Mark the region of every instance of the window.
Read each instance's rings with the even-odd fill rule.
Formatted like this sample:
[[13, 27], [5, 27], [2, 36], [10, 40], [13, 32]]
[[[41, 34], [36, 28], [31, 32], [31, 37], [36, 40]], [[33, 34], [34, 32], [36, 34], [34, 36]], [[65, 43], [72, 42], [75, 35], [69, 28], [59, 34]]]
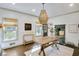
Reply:
[[42, 29], [42, 25], [41, 24], [37, 24], [36, 27], [36, 36], [42, 36], [43, 30]]
[[15, 40], [17, 39], [17, 20], [16, 19], [12, 19], [7, 18], [3, 19], [3, 30], [4, 34], [3, 32], [4, 36], [4, 40], [2, 41], [6, 41]]
[[2, 54], [1, 44], [2, 36], [2, 24], [0, 24], [0, 57]]

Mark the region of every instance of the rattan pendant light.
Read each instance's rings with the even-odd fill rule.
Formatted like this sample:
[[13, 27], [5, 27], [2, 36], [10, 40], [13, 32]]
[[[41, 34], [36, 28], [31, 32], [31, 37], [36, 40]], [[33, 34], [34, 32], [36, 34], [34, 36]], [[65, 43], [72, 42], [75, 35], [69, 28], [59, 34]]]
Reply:
[[44, 8], [44, 3], [42, 3], [43, 7], [43, 8], [40, 13], [39, 20], [40, 24], [47, 24], [48, 20], [48, 16], [46, 10]]

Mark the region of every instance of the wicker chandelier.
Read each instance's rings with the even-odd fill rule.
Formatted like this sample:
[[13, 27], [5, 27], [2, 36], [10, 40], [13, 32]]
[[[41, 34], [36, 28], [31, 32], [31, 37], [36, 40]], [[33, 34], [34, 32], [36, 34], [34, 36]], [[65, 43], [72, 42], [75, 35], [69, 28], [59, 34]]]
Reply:
[[44, 3], [42, 3], [43, 7], [43, 8], [40, 13], [39, 20], [40, 24], [47, 24], [48, 20], [48, 16], [46, 10], [44, 8]]

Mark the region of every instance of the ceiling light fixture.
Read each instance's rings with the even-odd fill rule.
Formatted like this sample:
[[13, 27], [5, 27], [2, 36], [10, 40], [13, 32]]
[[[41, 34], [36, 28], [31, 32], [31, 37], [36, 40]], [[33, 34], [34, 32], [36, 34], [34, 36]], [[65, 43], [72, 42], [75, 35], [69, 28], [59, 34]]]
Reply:
[[43, 7], [43, 8], [40, 13], [39, 20], [40, 24], [47, 24], [48, 20], [48, 16], [46, 10], [44, 8], [44, 4], [46, 3], [42, 3]]
[[74, 6], [74, 3], [72, 3], [68, 5], [71, 7]]
[[15, 3], [12, 3], [12, 5], [15, 5]]
[[37, 10], [33, 9], [32, 8], [32, 12], [35, 12]]

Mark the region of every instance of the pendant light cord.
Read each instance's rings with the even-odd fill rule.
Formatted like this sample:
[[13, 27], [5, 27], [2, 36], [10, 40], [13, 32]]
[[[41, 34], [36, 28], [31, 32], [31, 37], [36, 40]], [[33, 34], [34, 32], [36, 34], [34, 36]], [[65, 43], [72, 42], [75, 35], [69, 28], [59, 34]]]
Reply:
[[46, 3], [42, 3], [43, 7], [43, 11], [44, 9], [44, 4]]

